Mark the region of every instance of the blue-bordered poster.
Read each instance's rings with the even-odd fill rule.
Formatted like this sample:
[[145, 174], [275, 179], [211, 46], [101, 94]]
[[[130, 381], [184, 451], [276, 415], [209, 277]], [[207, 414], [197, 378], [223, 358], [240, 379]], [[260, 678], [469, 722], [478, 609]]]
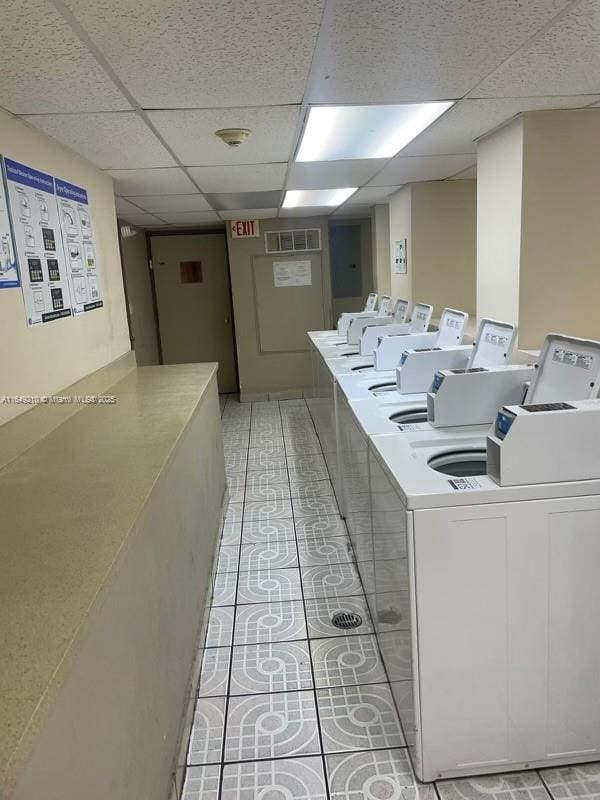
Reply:
[[3, 176], [4, 175], [0, 174], [0, 289], [6, 289], [18, 287], [20, 286], [18, 263], [15, 249]]

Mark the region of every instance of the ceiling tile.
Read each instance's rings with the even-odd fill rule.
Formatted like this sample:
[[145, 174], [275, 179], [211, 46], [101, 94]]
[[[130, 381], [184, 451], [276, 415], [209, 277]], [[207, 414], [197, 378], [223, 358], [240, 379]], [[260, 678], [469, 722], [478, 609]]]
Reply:
[[239, 209], [231, 211], [223, 210], [219, 212], [220, 217], [225, 220], [252, 219], [268, 219], [277, 217], [278, 208], [274, 208], [252, 209]]
[[333, 211], [332, 217], [357, 218], [369, 218], [371, 215], [371, 207], [368, 205], [355, 206], [345, 205]]
[[331, 0], [327, 7], [313, 64], [314, 79], [308, 91], [309, 102], [357, 103], [364, 102], [373, 103], [418, 100], [451, 99], [461, 97], [524, 43], [567, 5], [567, 0], [530, 0], [526, 3], [507, 0], [474, 3], [470, 0], [402, 2], [395, 0], [359, 3], [354, 0]]
[[188, 170], [203, 191], [215, 193], [279, 190], [283, 188], [287, 163], [274, 163], [272, 164], [250, 164], [230, 166], [204, 167], [192, 167]]
[[473, 166], [450, 177], [449, 180], [460, 180], [477, 179], [477, 166], [473, 164]]
[[360, 189], [353, 195], [349, 199], [346, 203], [345, 207], [353, 205], [360, 205], [358, 206], [370, 205], [383, 202], [387, 202], [388, 196], [399, 190], [400, 186], [395, 186], [371, 186]]
[[593, 102], [597, 95], [571, 96], [536, 98], [466, 99], [458, 103], [405, 148], [401, 152], [401, 156], [414, 155], [432, 155], [476, 152], [476, 139], [506, 122], [516, 115], [524, 111], [575, 108], [582, 108]]
[[[299, 115], [299, 106], [277, 106], [275, 107], [224, 109], [198, 109], [149, 112], [149, 118], [184, 165], [203, 166], [288, 162]], [[227, 145], [215, 136], [215, 131], [227, 127], [248, 128], [253, 132], [243, 144], [235, 148]]]
[[220, 0], [204, 0], [200, 3], [184, 0], [65, 0], [67, 4], [140, 104], [146, 108], [172, 108], [299, 103], [302, 99], [321, 17], [324, 0], [298, 0], [283, 3], [279, 0], [237, 0], [231, 3]]
[[141, 209], [131, 202], [121, 197], [116, 196], [115, 199], [115, 207], [118, 214], [132, 213], [136, 214], [142, 213]]
[[133, 169], [107, 170], [114, 179], [116, 193], [124, 196], [171, 194], [192, 194], [197, 192], [197, 188], [182, 170], [178, 168], [161, 168], [157, 169]]
[[0, 51], [0, 105], [15, 114], [91, 111], [130, 109], [130, 104], [109, 78], [93, 56], [84, 46], [49, 0], [28, 0], [28, 2], [10, 2], [2, 4], [2, 39], [4, 44]]
[[332, 212], [332, 208], [319, 206], [320, 207], [301, 207], [280, 209], [279, 218], [315, 217], [316, 216], [329, 216]]
[[268, 208], [278, 206], [281, 193], [280, 191], [267, 191], [265, 192], [221, 193], [213, 194], [207, 194], [207, 198], [213, 207], [218, 210], [230, 210], [260, 208]]
[[141, 208], [148, 212], [154, 213], [167, 212], [174, 212], [210, 211], [212, 210], [210, 205], [201, 194], [176, 194], [178, 195], [140, 196], [135, 196], [128, 198], [130, 200]]
[[386, 163], [386, 159], [364, 159], [362, 160], [350, 160], [319, 162], [296, 162], [292, 164], [286, 187], [290, 189], [323, 189], [340, 188], [348, 186], [360, 186], [370, 180], [382, 166]]
[[444, 155], [442, 156], [418, 156], [406, 157], [398, 156], [392, 160], [372, 182], [371, 186], [386, 186], [414, 182], [445, 179], [471, 166], [476, 158], [472, 155]]
[[551, 95], [586, 93], [597, 93], [600, 86], [600, 13], [597, 0], [585, 0], [573, 5], [565, 15], [540, 36], [516, 53], [493, 73], [480, 83], [472, 94], [479, 97], [500, 96]]
[[160, 219], [169, 224], [184, 225], [202, 225], [221, 222], [218, 216], [215, 212], [182, 212], [174, 213], [160, 213]]
[[161, 224], [161, 219], [158, 218], [150, 214], [145, 214], [139, 211], [136, 213], [128, 213], [118, 214], [119, 219], [134, 225], [146, 226], [151, 225]]
[[170, 166], [176, 163], [169, 153], [139, 116], [134, 112], [114, 113], [45, 115], [24, 116], [29, 123], [41, 129], [102, 169], [141, 168]]

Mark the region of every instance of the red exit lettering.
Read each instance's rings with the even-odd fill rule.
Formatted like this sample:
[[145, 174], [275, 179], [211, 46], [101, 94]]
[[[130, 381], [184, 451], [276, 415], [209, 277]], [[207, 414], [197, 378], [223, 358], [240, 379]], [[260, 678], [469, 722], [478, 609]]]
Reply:
[[258, 220], [235, 220], [231, 222], [231, 232], [233, 238], [252, 237], [256, 237], [259, 235], [258, 230]]

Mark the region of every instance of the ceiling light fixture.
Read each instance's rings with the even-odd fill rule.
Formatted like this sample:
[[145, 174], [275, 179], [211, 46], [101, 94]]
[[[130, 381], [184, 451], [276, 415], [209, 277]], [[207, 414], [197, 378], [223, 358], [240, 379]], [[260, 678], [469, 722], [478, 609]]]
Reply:
[[310, 190], [286, 190], [282, 208], [307, 207], [336, 207], [340, 205], [358, 190], [356, 187], [345, 187], [347, 188]]
[[353, 159], [390, 158], [395, 155], [453, 105], [453, 102], [438, 102], [364, 106], [314, 106], [310, 110], [296, 158], [297, 162]]

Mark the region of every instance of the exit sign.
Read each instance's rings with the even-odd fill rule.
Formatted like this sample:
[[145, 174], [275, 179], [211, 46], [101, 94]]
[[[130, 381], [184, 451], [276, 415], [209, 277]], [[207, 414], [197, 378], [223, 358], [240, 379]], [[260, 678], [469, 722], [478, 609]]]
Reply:
[[231, 220], [231, 233], [232, 238], [259, 237], [259, 225], [258, 220]]

